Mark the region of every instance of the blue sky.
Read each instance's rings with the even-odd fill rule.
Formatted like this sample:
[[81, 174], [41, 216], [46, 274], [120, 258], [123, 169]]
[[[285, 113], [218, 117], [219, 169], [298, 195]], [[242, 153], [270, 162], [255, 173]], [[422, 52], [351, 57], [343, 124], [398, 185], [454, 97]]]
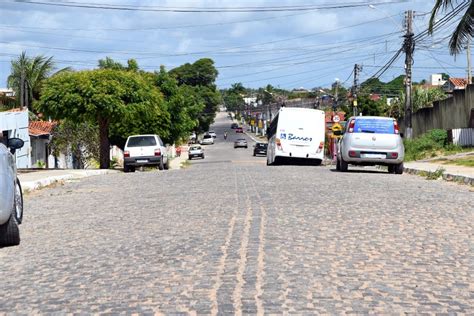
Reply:
[[[60, 4], [86, 4], [127, 8], [155, 9], [160, 8], [272, 7], [312, 5], [320, 9], [303, 11], [253, 12], [164, 12], [135, 10], [129, 11], [59, 6], [2, 0], [0, 7], [0, 87], [5, 87], [10, 68], [10, 61], [24, 50], [31, 56], [38, 55], [53, 56], [59, 68], [69, 66], [79, 70], [95, 68], [98, 60], [108, 56], [123, 62], [130, 58], [136, 59], [142, 69], [153, 71], [163, 64], [168, 69], [205, 57], [212, 58], [219, 71], [218, 86], [224, 88], [241, 81], [246, 87], [259, 87], [268, 84], [288, 89], [299, 87], [310, 88], [318, 86], [328, 87], [337, 77], [346, 87], [352, 84], [351, 73], [355, 63], [364, 65], [360, 80], [368, 79], [387, 62], [402, 45], [404, 11], [415, 10], [414, 29], [415, 36], [425, 30], [434, 1], [358, 0], [328, 1], [269, 0], [199, 1], [75, 0], [55, 0]], [[430, 74], [444, 72], [456, 77], [466, 77], [466, 54], [462, 53], [455, 58], [449, 55], [447, 44], [457, 18], [453, 20], [431, 36], [427, 36], [416, 44], [415, 61], [413, 70], [414, 80], [428, 79]], [[402, 56], [379, 78], [385, 82], [404, 73]], [[320, 8], [341, 5], [357, 4], [349, 8]], [[37, 0], [49, 4], [54, 0]]]

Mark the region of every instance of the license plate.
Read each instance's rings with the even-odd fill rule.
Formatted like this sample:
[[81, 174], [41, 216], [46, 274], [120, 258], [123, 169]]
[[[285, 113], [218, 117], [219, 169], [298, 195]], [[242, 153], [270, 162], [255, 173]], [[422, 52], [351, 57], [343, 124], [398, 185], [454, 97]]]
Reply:
[[382, 159], [386, 157], [386, 155], [380, 154], [361, 154], [361, 157], [364, 158], [365, 158]]
[[137, 163], [145, 163], [149, 161], [146, 159], [142, 160], [144, 159], [140, 160], [136, 160]]

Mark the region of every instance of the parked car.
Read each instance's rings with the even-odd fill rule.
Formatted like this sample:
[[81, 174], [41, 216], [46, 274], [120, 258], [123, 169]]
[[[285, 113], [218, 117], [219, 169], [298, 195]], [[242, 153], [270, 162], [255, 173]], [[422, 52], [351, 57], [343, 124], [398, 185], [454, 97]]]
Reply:
[[7, 146], [3, 143], [0, 142], [0, 247], [5, 247], [19, 245], [20, 243], [20, 239], [19, 224], [21, 224], [23, 216], [23, 199], [21, 186], [17, 176], [16, 161], [15, 163], [14, 154], [15, 150], [20, 149], [24, 144], [23, 140], [16, 138], [11, 138], [6, 141]]
[[232, 123], [231, 125], [231, 129], [236, 129], [240, 126], [236, 123]]
[[256, 143], [258, 144], [254, 145], [253, 156], [262, 155], [267, 155], [267, 148], [268, 144], [266, 143]]
[[208, 134], [212, 136], [214, 138], [218, 137], [217, 136], [217, 134], [213, 131], [209, 131]]
[[204, 152], [202, 147], [198, 145], [193, 145], [195, 146], [191, 146], [188, 151], [188, 156], [189, 160], [192, 160], [192, 158], [199, 157], [203, 159], [204, 159]]
[[[396, 120], [392, 118], [371, 116], [359, 116], [352, 117], [348, 120], [342, 137], [337, 146], [337, 158], [336, 169], [340, 171], [348, 171], [348, 164], [359, 165], [380, 165], [387, 166], [389, 173], [402, 174], [403, 172], [404, 148], [403, 141], [400, 135], [398, 125]], [[342, 132], [334, 132], [336, 135]]]
[[209, 134], [205, 134], [202, 139], [201, 142], [202, 145], [210, 145], [214, 144], [214, 138]]
[[240, 138], [242, 139], [239, 139], [235, 140], [234, 144], [234, 148], [243, 147], [248, 148], [248, 145], [246, 139]]
[[243, 133], [243, 128], [242, 127], [238, 127], [235, 129], [236, 133]]
[[155, 134], [149, 134], [147, 135], [137, 135], [129, 136], [125, 145], [124, 152], [124, 172], [135, 172], [136, 167], [147, 166], [156, 166], [161, 170], [170, 168], [167, 154], [167, 150], [160, 137]]

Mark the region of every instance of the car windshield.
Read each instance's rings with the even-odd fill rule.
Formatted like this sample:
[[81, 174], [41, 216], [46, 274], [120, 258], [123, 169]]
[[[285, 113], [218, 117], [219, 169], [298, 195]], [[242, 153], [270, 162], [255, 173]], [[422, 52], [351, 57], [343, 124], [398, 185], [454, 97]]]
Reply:
[[210, 135], [204, 135], [203, 138], [205, 139], [212, 138], [212, 136]]
[[202, 148], [195, 146], [193, 147], [191, 147], [190, 150], [199, 150]]
[[133, 137], [130, 137], [127, 144], [127, 147], [134, 147], [151, 146], [155, 146], [156, 144], [156, 140], [154, 136], [137, 136]]
[[392, 120], [372, 118], [359, 118], [355, 120], [354, 133], [367, 133], [388, 134], [394, 134], [394, 121]]

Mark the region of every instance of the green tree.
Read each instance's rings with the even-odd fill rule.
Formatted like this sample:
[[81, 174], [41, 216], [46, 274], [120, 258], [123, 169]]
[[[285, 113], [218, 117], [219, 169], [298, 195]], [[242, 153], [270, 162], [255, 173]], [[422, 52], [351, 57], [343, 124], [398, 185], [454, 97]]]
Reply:
[[129, 59], [127, 62], [127, 66], [125, 66], [120, 63], [109, 57], [104, 58], [106, 59], [101, 59], [97, 62], [100, 69], [124, 70], [131, 71], [135, 71], [135, 72], [139, 71], [139, 67], [137, 61], [134, 59]]
[[[55, 69], [55, 65], [53, 61], [53, 57], [47, 57], [40, 55], [32, 58], [27, 56], [26, 52], [22, 52], [20, 56], [16, 59], [11, 61], [11, 73], [7, 79], [7, 83], [8, 87], [13, 89], [21, 107], [31, 108], [33, 101], [39, 99], [42, 87], [45, 80], [52, 75]], [[61, 72], [69, 70], [69, 68], [65, 68], [58, 71]]]
[[386, 110], [386, 98], [381, 98], [380, 100], [376, 101], [371, 99], [369, 95], [360, 95], [362, 96], [358, 96], [358, 109], [359, 113], [361, 113], [365, 116], [379, 116], [383, 115]]
[[163, 107], [163, 99], [158, 89], [154, 85], [139, 74], [134, 72], [105, 69], [63, 73], [50, 78], [46, 82], [40, 99], [35, 105], [37, 110], [54, 119], [68, 119], [75, 123], [88, 122], [98, 125], [99, 132], [100, 154], [100, 168], [108, 168], [110, 163], [109, 150], [109, 128], [114, 125], [115, 130], [125, 136], [137, 130], [142, 131], [147, 130], [151, 132], [156, 131], [163, 137], [168, 137], [168, 129], [170, 124], [168, 112]]
[[[467, 9], [462, 16], [452, 35], [450, 39], [449, 46], [450, 52], [453, 56], [459, 53], [466, 47], [473, 35], [474, 31], [474, 4], [472, 1], [468, 1], [469, 5]], [[435, 21], [437, 14], [441, 11], [446, 11], [454, 7], [454, 3], [458, 4], [456, 3], [459, 1], [447, 0], [436, 0], [434, 7], [433, 7], [429, 23], [429, 32], [432, 34], [434, 31]]]

